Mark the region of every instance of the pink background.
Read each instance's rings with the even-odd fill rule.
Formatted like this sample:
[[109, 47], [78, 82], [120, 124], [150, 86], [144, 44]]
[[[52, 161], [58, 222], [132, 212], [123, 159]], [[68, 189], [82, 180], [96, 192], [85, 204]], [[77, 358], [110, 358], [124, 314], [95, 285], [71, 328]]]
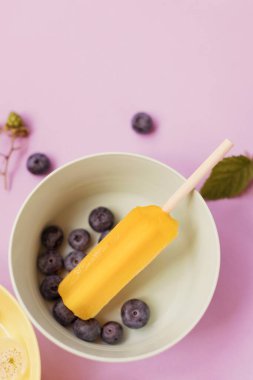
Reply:
[[[7, 263], [8, 242], [13, 221], [24, 199], [40, 180], [26, 172], [25, 163], [29, 153], [40, 151], [47, 153], [58, 166], [83, 155], [105, 151], [129, 151], [148, 155], [169, 164], [186, 176], [225, 137], [231, 138], [236, 144], [234, 155], [252, 149], [253, 100], [253, 56], [252, 52], [253, 16], [253, 4], [251, 0], [152, 0], [102, 1], [94, 0], [0, 1], [0, 123], [4, 123], [10, 110], [14, 110], [22, 114], [32, 129], [28, 147], [16, 159], [14, 183], [9, 193], [0, 188], [0, 276], [2, 284], [12, 291]], [[210, 307], [198, 325], [184, 340], [171, 349], [148, 360], [127, 364], [104, 364], [78, 358], [61, 350], [38, 333], [42, 360], [43, 380], [135, 379], [212, 380], [253, 380], [253, 310], [252, 191], [239, 199], [209, 203], [210, 207], [216, 221], [221, 240], [222, 264], [218, 286]], [[158, 126], [157, 130], [152, 136], [139, 136], [131, 130], [129, 122], [132, 114], [140, 110], [151, 112]]]

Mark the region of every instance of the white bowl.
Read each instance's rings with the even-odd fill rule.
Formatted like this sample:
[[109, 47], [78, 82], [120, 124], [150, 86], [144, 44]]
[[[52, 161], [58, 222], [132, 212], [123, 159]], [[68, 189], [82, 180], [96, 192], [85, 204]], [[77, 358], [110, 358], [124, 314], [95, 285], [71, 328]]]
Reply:
[[[198, 192], [189, 195], [172, 214], [180, 223], [180, 233], [178, 238], [160, 254], [158, 258], [121, 291], [102, 311], [97, 317], [101, 323], [110, 320], [120, 320], [120, 309], [123, 302], [131, 298], [140, 298], [147, 302], [151, 309], [151, 318], [147, 326], [138, 330], [125, 329], [125, 339], [121, 344], [114, 346], [98, 343], [87, 343], [76, 338], [71, 331], [58, 324], [51, 315], [48, 304], [43, 300], [39, 292], [36, 262], [40, 244], [40, 234], [45, 225], [53, 223], [62, 227], [66, 235], [74, 228], [83, 227], [91, 230], [88, 224], [88, 216], [93, 207], [106, 206], [113, 211], [118, 221], [131, 209], [137, 205], [146, 205], [151, 204], [162, 205], [173, 192], [186, 180], [174, 170], [155, 160], [138, 155], [122, 153], [106, 153], [85, 157], [57, 169], [38, 185], [25, 202], [18, 215], [13, 229], [10, 246], [9, 262], [12, 281], [17, 297], [27, 312], [35, 326], [49, 339], [64, 349], [77, 355], [96, 360], [111, 362], [120, 362], [146, 358], [162, 351], [172, 346], [190, 332], [203, 315], [209, 304], [215, 289], [219, 273], [220, 259], [219, 239], [214, 221], [206, 204]], [[70, 250], [65, 243], [62, 249], [63, 256]], [[92, 231], [94, 244], [99, 236]]]

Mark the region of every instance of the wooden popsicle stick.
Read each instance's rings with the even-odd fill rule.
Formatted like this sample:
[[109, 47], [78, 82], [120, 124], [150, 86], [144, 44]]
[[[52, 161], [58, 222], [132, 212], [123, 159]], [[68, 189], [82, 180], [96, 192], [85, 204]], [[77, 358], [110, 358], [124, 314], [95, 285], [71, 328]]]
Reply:
[[196, 186], [203, 178], [225, 155], [233, 146], [233, 144], [229, 139], [225, 139], [207, 159], [205, 160], [183, 184], [167, 201], [162, 208], [166, 212], [171, 212], [177, 205], [181, 200], [183, 198], [193, 190]]

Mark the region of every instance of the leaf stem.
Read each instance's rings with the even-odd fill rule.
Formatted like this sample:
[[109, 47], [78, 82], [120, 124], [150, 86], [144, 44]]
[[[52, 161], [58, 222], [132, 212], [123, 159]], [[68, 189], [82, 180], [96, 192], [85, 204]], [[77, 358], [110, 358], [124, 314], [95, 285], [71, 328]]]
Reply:
[[4, 162], [3, 169], [0, 173], [4, 178], [4, 186], [5, 190], [8, 190], [8, 171], [9, 167], [10, 159], [14, 151], [15, 151], [21, 148], [18, 145], [16, 148], [15, 144], [16, 138], [15, 136], [11, 136], [11, 139], [9, 151], [8, 150], [7, 154], [2, 154], [1, 152], [1, 156], [5, 158]]

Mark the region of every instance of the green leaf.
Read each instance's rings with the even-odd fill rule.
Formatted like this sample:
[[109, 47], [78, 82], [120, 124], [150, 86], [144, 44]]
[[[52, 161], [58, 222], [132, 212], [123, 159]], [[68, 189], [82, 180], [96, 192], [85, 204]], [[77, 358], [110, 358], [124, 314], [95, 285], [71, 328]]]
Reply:
[[226, 198], [231, 198], [241, 194], [249, 185], [253, 178], [253, 162], [249, 157], [242, 155], [225, 158], [216, 165], [213, 169], [210, 176], [206, 181], [200, 191], [202, 196], [207, 200], [214, 200]]

